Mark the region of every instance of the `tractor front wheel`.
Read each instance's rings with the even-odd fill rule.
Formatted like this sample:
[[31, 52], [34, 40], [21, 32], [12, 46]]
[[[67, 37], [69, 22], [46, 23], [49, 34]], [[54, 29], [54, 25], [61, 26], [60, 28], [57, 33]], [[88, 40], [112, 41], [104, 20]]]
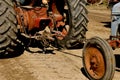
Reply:
[[94, 37], [90, 39], [85, 43], [83, 50], [83, 64], [85, 71], [87, 74], [89, 79], [92, 80], [112, 80], [115, 70], [115, 58], [113, 54], [112, 49], [106, 41], [98, 37]]

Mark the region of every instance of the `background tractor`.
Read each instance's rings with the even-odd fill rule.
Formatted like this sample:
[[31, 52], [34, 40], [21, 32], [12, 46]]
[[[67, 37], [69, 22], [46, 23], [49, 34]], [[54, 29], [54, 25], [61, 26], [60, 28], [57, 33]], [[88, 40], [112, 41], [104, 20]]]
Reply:
[[92, 38], [87, 41], [86, 42], [83, 49], [83, 62], [84, 68], [90, 80], [112, 80], [115, 72], [116, 66], [115, 57], [112, 50], [115, 50], [116, 48], [120, 48], [120, 2], [117, 0], [112, 0], [108, 1], [108, 6], [111, 10], [111, 34], [109, 38], [110, 39], [104, 40], [98, 37], [94, 37]]

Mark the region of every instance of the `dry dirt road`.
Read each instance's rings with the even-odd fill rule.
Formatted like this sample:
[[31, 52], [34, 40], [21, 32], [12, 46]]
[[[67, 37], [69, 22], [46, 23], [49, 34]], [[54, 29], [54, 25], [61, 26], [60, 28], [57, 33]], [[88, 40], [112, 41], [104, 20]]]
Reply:
[[[85, 75], [85, 74], [82, 63], [82, 49], [76, 49], [74, 50], [68, 50], [54, 51], [55, 54], [47, 54], [35, 53], [31, 53], [26, 51], [21, 55], [17, 57], [4, 59], [0, 59], [0, 80], [88, 80], [88, 79]], [[96, 6], [98, 7], [88, 7], [89, 15], [88, 13], [89, 20], [87, 36], [87, 38], [90, 38], [94, 36], [98, 36], [105, 39], [109, 37], [110, 33], [110, 10], [109, 10], [105, 7], [99, 6], [101, 7]], [[116, 70], [115, 73], [113, 80], [120, 80], [120, 71]], [[120, 49], [118, 49], [114, 51], [114, 54], [119, 53], [120, 53]], [[35, 48], [34, 48], [31, 50], [39, 51], [39, 49]]]

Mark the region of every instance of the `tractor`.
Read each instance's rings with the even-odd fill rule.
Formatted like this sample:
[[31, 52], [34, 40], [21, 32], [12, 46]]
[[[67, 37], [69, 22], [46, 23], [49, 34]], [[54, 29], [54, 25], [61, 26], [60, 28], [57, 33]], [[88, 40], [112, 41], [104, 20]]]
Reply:
[[26, 50], [30, 47], [37, 47], [43, 50], [43, 52], [46, 52], [49, 47], [65, 48], [73, 48], [84, 43], [86, 38], [85, 33], [86, 35], [88, 19], [87, 16], [87, 10], [85, 6], [85, 1], [83, 0], [38, 0], [0, 0], [1, 7], [0, 8], [0, 55], [4, 56], [18, 53], [18, 54], [23, 52], [26, 48]]
[[110, 0], [108, 4], [108, 6], [111, 10], [111, 34], [109, 38], [110, 39], [102, 39], [98, 37], [94, 37], [90, 39], [87, 40], [84, 45], [83, 50], [83, 65], [88, 77], [89, 77], [90, 80], [112, 80], [115, 72], [115, 70], [119, 70], [119, 67], [117, 68], [115, 58], [119, 58], [117, 57], [115, 57], [113, 53], [113, 50], [117, 49], [115, 48], [120, 48], [120, 2], [117, 0]]
[[87, 26], [88, 20], [87, 16], [88, 12], [86, 8], [86, 0], [0, 0], [0, 56], [4, 57], [22, 54], [24, 50], [29, 50], [29, 47], [37, 47], [43, 50], [41, 51], [45, 53], [51, 48], [54, 49], [54, 47], [58, 49], [58, 50], [63, 48], [68, 49], [74, 49], [72, 48], [83, 46], [83, 65], [89, 79], [92, 80], [111, 80], [113, 77], [115, 69], [115, 61], [114, 56], [112, 52], [112, 48], [110, 46], [107, 41], [98, 37], [94, 37], [90, 39], [86, 40], [86, 32], [88, 31]]

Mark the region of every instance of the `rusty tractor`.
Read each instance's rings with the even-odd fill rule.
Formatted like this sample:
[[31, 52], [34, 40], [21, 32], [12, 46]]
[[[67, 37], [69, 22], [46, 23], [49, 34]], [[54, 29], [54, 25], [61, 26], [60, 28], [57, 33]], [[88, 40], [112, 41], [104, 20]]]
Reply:
[[0, 55], [9, 55], [18, 53], [22, 52], [29, 47], [37, 47], [41, 48], [44, 52], [46, 51], [48, 47], [54, 47], [52, 46], [59, 48], [71, 48], [84, 43], [86, 36], [85, 36], [87, 29], [87, 22], [88, 24], [87, 13], [88, 13], [86, 7], [85, 9], [85, 4], [84, 0], [60, 0], [0, 0], [1, 5], [0, 12]]
[[87, 14], [88, 12], [85, 6], [86, 2], [85, 0], [0, 0], [0, 57], [12, 56], [18, 54], [16, 55], [22, 54], [24, 50], [28, 50], [30, 46], [31, 47], [37, 47], [43, 50], [45, 54], [49, 48], [53, 48], [54, 50], [54, 47], [58, 49], [64, 48], [68, 49], [78, 47], [84, 44], [83, 51], [83, 65], [89, 79], [92, 80], [111, 80], [114, 74], [115, 70], [115, 63], [114, 56], [112, 52], [112, 48], [109, 45], [107, 41], [98, 37], [94, 37], [90, 39], [86, 40], [87, 25], [88, 21]]

